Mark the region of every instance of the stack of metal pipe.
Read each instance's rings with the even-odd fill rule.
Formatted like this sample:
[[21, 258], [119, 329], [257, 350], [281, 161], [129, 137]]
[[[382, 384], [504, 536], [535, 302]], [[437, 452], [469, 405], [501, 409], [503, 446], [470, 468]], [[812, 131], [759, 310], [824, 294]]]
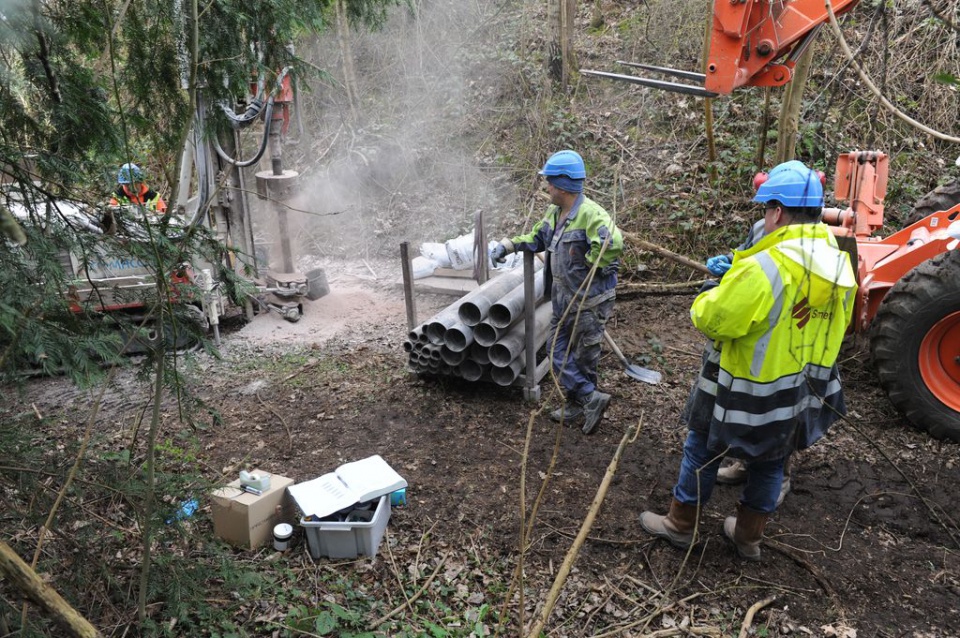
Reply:
[[[517, 268], [491, 279], [410, 331], [402, 346], [409, 355], [409, 369], [419, 374], [445, 375], [459, 377], [469, 381], [491, 381], [502, 386], [512, 385], [524, 372], [526, 360], [526, 331], [523, 268]], [[534, 344], [537, 350], [546, 342], [552, 311], [549, 301], [543, 302], [544, 282], [539, 273], [534, 276]], [[539, 269], [543, 265], [535, 260]]]

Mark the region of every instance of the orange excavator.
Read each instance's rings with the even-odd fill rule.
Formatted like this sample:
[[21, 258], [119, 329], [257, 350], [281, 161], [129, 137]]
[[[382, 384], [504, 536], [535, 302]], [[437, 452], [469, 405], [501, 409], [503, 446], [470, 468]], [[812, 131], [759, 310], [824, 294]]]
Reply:
[[[873, 235], [883, 227], [884, 205], [888, 176], [888, 157], [880, 151], [842, 153], [837, 161], [833, 197], [847, 208], [824, 208], [823, 221], [831, 226], [841, 246], [850, 252], [858, 272], [859, 288], [850, 332], [869, 334], [872, 357], [881, 384], [892, 402], [912, 424], [936, 437], [960, 441], [960, 250], [960, 190], [938, 189], [919, 202], [905, 228], [881, 238]], [[709, 51], [704, 74], [628, 62], [619, 64], [685, 81], [678, 82], [589, 70], [580, 73], [704, 97], [718, 97], [744, 86], [781, 86], [792, 80], [795, 63], [831, 15], [823, 0], [715, 0]], [[837, 16], [853, 9], [858, 0], [833, 0], [832, 9]]]

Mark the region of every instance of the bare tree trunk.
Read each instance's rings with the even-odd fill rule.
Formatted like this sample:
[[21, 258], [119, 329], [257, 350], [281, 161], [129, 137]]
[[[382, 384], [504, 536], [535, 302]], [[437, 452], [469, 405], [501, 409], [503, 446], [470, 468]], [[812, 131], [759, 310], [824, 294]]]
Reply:
[[343, 71], [343, 80], [348, 100], [352, 120], [357, 122], [359, 104], [356, 75], [354, 61], [350, 39], [350, 30], [345, 7], [344, 0], [338, 0], [336, 4], [336, 29], [338, 42], [341, 54]]
[[[189, 100], [188, 115], [179, 136], [180, 142], [178, 147], [181, 151], [173, 171], [167, 178], [168, 183], [173, 187], [170, 198], [171, 210], [175, 210], [176, 204], [180, 198], [180, 178], [184, 156], [183, 150], [186, 146], [191, 132], [196, 122], [197, 98], [197, 70], [199, 43], [198, 0], [190, 0], [186, 3], [189, 13], [188, 17], [178, 12], [177, 17], [183, 28], [189, 28], [189, 44], [185, 39], [184, 43], [186, 58], [186, 63], [190, 66], [187, 70], [187, 89]], [[199, 206], [203, 206], [206, 202], [200, 202]]]
[[778, 127], [778, 142], [776, 156], [776, 164], [794, 159], [796, 152], [796, 143], [799, 126], [799, 115], [802, 104], [802, 95], [810, 70], [813, 51], [813, 47], [811, 44], [801, 56], [795, 67], [793, 80], [788, 84], [784, 93]]
[[758, 148], [756, 158], [756, 167], [757, 171], [763, 171], [765, 166], [765, 157], [769, 124], [770, 116], [770, 99], [771, 91], [770, 87], [764, 87], [764, 102], [759, 130], [758, 141]]
[[554, 82], [563, 87], [567, 86], [576, 64], [573, 49], [574, 24], [577, 8], [577, 0], [549, 0], [548, 9], [548, 29], [549, 35], [547, 55], [547, 65], [548, 77]]
[[[715, 187], [718, 175], [716, 164], [716, 147], [714, 135], [712, 104], [712, 99], [708, 98], [704, 99], [705, 119], [705, 130], [708, 148], [708, 160], [710, 184]], [[708, 20], [706, 23], [704, 40], [702, 50], [703, 72], [707, 72], [706, 68], [711, 44], [712, 30], [712, 22]]]
[[102, 635], [51, 587], [44, 582], [28, 564], [24, 561], [4, 542], [0, 541], [0, 573], [6, 581], [18, 589], [58, 622], [72, 636], [83, 638], [98, 638]]

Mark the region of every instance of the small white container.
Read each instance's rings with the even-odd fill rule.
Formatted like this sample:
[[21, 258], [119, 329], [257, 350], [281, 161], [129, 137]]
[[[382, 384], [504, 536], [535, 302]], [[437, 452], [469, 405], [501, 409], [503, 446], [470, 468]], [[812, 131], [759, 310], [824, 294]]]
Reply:
[[[391, 514], [390, 494], [379, 497], [371, 519], [365, 522], [357, 521], [311, 521], [301, 518], [300, 525], [304, 528], [309, 552], [313, 558], [327, 557], [336, 559], [353, 558], [360, 556], [375, 557], [384, 534]], [[350, 514], [358, 517], [370, 514], [371, 510], [358, 510], [352, 507]]]
[[293, 526], [286, 523], [282, 523], [275, 526], [273, 531], [274, 539], [274, 548], [278, 551], [285, 551], [290, 548], [292, 542]]

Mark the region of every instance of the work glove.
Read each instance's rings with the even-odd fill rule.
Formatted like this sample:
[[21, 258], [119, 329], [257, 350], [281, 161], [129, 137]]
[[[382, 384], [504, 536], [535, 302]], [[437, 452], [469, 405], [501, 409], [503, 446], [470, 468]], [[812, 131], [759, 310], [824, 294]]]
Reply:
[[730, 257], [725, 254], [709, 258], [706, 262], [707, 269], [715, 276], [721, 277], [731, 268], [732, 264]]
[[507, 247], [502, 243], [498, 243], [490, 250], [490, 256], [491, 260], [495, 262], [500, 264], [505, 263], [507, 254], [508, 254]]

